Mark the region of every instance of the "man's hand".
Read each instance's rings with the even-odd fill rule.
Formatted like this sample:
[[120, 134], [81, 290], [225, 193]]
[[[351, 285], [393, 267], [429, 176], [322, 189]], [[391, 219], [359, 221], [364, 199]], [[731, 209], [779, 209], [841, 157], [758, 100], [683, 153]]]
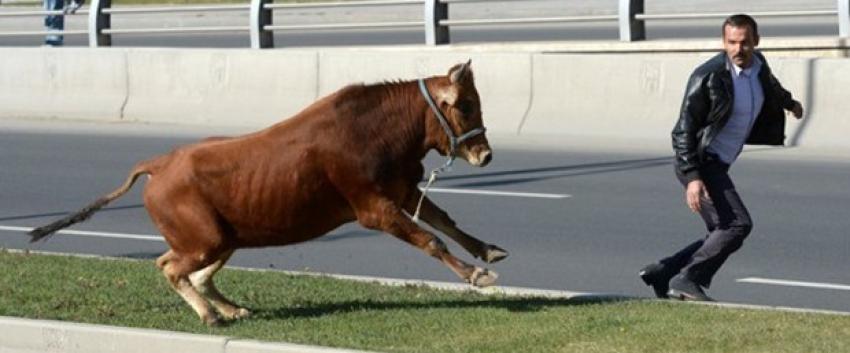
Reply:
[[794, 117], [800, 120], [803, 116], [803, 109], [802, 104], [798, 101], [794, 101], [794, 105], [791, 110], [790, 110]]
[[707, 189], [702, 181], [698, 179], [689, 182], [687, 186], [686, 195], [686, 202], [689, 208], [695, 213], [699, 213], [701, 210], [700, 198], [704, 197], [705, 199], [710, 201], [710, 197]]

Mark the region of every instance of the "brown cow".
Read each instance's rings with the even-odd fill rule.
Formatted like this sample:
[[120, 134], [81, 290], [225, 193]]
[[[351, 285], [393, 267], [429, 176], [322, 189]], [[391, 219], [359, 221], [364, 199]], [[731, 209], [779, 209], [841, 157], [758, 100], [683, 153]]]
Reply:
[[[483, 131], [479, 98], [469, 63], [453, 66], [446, 75], [415, 81], [349, 86], [319, 100], [292, 118], [257, 132], [234, 138], [211, 138], [137, 164], [121, 187], [74, 214], [31, 232], [33, 242], [72, 224], [83, 221], [108, 203], [127, 192], [140, 175], [150, 176], [143, 194], [145, 208], [171, 248], [155, 262], [172, 286], [208, 325], [219, 324], [219, 317], [213, 309], [228, 320], [247, 317], [250, 312], [225, 298], [214, 286], [212, 278], [238, 248], [286, 245], [316, 238], [345, 223], [356, 220], [364, 227], [389, 233], [440, 260], [462, 279], [476, 286], [492, 285], [497, 276], [494, 272], [465, 263], [449, 253], [441, 240], [419, 226], [410, 218], [422, 194], [417, 187], [423, 176], [422, 160], [432, 148], [449, 157], [459, 156], [473, 165], [483, 167], [491, 160], [491, 150]], [[448, 215], [425, 197], [421, 207], [421, 219], [453, 239], [474, 256], [490, 263], [506, 258], [507, 252], [496, 246], [482, 242], [459, 229]]]

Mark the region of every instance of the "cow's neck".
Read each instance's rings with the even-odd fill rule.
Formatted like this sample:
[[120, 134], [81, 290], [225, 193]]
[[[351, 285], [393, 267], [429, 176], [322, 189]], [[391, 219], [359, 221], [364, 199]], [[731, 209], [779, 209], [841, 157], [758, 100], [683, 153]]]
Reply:
[[383, 111], [376, 118], [382, 121], [371, 127], [380, 129], [371, 135], [381, 140], [376, 142], [376, 147], [380, 149], [382, 154], [388, 154], [400, 162], [417, 162], [422, 160], [430, 150], [436, 147], [437, 142], [432, 138], [433, 122], [439, 130], [439, 123], [435, 120], [428, 123], [427, 119], [435, 119], [430, 113], [430, 109], [420, 93], [416, 81], [409, 82], [395, 83], [384, 92], [387, 96], [381, 99], [393, 100], [394, 104], [384, 105]]
[[387, 114], [387, 124], [383, 124], [389, 133], [385, 136], [391, 136], [389, 142], [395, 145], [398, 154], [411, 160], [421, 161], [432, 150], [447, 151], [448, 140], [439, 122], [419, 90], [417, 81], [412, 81], [407, 83], [402, 87], [404, 91], [402, 95], [407, 101]]

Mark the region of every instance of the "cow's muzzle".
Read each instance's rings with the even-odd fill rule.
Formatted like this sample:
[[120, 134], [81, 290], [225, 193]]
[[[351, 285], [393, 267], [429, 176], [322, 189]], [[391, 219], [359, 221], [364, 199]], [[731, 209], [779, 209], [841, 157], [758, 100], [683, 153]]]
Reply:
[[492, 159], [492, 151], [488, 148], [481, 148], [483, 149], [471, 150], [467, 150], [465, 158], [471, 165], [478, 167], [484, 167], [490, 163]]

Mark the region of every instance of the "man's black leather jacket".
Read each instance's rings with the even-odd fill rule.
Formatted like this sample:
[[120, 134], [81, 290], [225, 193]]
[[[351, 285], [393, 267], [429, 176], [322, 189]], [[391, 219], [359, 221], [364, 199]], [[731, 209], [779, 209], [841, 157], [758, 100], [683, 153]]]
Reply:
[[[705, 149], [725, 125], [731, 114], [734, 95], [732, 77], [727, 67], [726, 52], [721, 52], [697, 68], [690, 76], [681, 109], [680, 117], [672, 131], [672, 143], [676, 156], [676, 167], [689, 181], [699, 179], [699, 168], [705, 161]], [[772, 73], [763, 55], [756, 50], [755, 54], [763, 63], [758, 77], [764, 92], [764, 103], [745, 144], [780, 145], [784, 144], [785, 116], [783, 109], [791, 110], [795, 103], [790, 92], [784, 89]]]

